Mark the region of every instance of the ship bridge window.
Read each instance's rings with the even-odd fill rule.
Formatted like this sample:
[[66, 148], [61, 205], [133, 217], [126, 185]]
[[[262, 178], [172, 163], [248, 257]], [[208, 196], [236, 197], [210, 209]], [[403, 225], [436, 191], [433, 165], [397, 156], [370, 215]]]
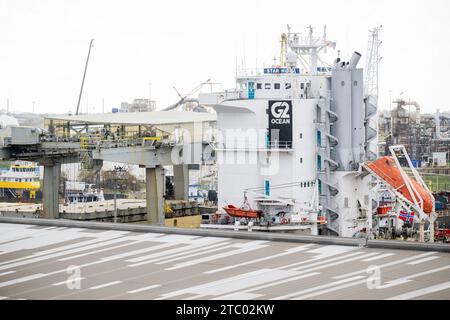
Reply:
[[265, 83], [265, 88], [266, 90], [270, 90], [271, 88], [271, 84], [269, 83]]
[[285, 89], [291, 89], [291, 83], [285, 83]]
[[257, 83], [257, 87], [256, 85], [257, 90], [261, 90], [262, 88], [262, 83]]
[[280, 88], [280, 83], [275, 83], [274, 85], [274, 89], [275, 89], [279, 90]]

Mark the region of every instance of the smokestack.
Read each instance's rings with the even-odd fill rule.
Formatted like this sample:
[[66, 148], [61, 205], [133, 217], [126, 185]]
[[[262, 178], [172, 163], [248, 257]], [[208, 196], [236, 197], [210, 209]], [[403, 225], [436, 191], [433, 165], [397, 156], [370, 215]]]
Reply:
[[361, 54], [357, 52], [353, 52], [355, 53], [353, 54], [347, 68], [351, 70], [356, 68], [357, 65], [361, 57]]
[[436, 139], [440, 139], [439, 140], [442, 138], [441, 135], [440, 116], [440, 111], [438, 108], [435, 115], [435, 123]]

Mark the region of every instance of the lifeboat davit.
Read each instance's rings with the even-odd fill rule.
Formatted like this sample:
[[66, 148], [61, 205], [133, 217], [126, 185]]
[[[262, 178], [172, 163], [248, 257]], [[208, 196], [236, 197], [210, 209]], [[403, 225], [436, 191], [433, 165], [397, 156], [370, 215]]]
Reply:
[[[368, 164], [369, 168], [384, 181], [403, 195], [407, 199], [413, 203], [414, 203], [413, 198], [408, 189], [403, 179], [400, 171], [392, 157], [386, 156]], [[419, 202], [420, 200], [417, 195], [418, 193], [423, 200], [423, 211], [429, 215], [433, 210], [433, 201], [432, 197], [427, 190], [420, 185], [414, 178], [410, 177], [411, 182], [417, 192], [417, 194], [413, 190], [414, 195]]]
[[256, 219], [261, 217], [262, 213], [262, 211], [256, 210], [239, 208], [233, 205], [228, 205], [222, 208], [228, 213], [226, 214], [228, 214], [233, 217], [244, 218], [252, 218]]

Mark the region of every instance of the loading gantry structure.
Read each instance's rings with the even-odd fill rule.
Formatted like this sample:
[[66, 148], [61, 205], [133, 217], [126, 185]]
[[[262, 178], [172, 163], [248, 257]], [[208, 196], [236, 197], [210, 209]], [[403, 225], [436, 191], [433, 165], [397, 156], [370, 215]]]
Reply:
[[9, 161], [22, 160], [35, 162], [44, 167], [43, 200], [43, 212], [45, 218], [56, 219], [60, 217], [59, 198], [59, 189], [62, 164], [90, 161], [90, 170], [99, 173], [104, 161], [137, 165], [146, 169], [146, 190], [147, 222], [154, 224], [164, 224], [164, 218], [164, 171], [163, 166], [173, 165], [175, 197], [180, 200], [188, 200], [188, 164], [201, 164], [213, 157], [209, 143], [205, 138], [215, 124], [216, 118], [215, 114], [178, 111], [154, 111], [156, 112], [62, 116], [50, 116], [44, 119], [45, 130], [28, 127], [8, 127], [0, 130], [0, 159]]

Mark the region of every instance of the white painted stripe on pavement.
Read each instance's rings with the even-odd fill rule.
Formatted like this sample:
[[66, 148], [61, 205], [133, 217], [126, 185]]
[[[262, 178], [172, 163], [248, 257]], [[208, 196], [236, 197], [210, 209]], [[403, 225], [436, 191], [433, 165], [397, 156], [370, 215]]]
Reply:
[[293, 248], [289, 249], [284, 252], [277, 254], [257, 259], [252, 260], [237, 264], [216, 269], [210, 270], [203, 273], [207, 274], [212, 274], [228, 270], [247, 265], [269, 260], [283, 256], [304, 251], [308, 249], [309, 249], [312, 244], [308, 244], [297, 248]]
[[235, 292], [237, 293], [233, 293], [226, 295], [225, 295], [211, 299], [212, 300], [251, 300], [256, 299], [263, 296], [262, 294], [257, 294], [245, 292]]
[[0, 288], [3, 287], [14, 285], [24, 282], [33, 280], [41, 278], [47, 276], [47, 274], [37, 273], [39, 274], [35, 274], [19, 278], [3, 282], [0, 283]]
[[377, 260], [388, 257], [394, 255], [393, 253], [386, 253], [388, 254], [383, 254], [379, 256], [374, 257], [362, 260], [364, 262], [368, 262]]
[[316, 248], [306, 252], [309, 253], [314, 253], [319, 255], [320, 256], [327, 257], [334, 256], [340, 254], [346, 253], [350, 251], [356, 250], [359, 248], [355, 247], [338, 245], [324, 245], [326, 246], [321, 246], [317, 248]]
[[58, 286], [66, 284], [77, 281], [80, 281], [86, 278], [82, 277], [76, 277], [78, 278], [68, 279], [64, 281], [52, 284], [54, 286]]
[[409, 265], [415, 265], [430, 261], [440, 258], [439, 256], [432, 256], [430, 257], [429, 257], [418, 260], [407, 263]]
[[95, 286], [88, 288], [91, 290], [95, 290], [111, 286], [122, 283], [122, 281], [114, 281], [112, 282], [111, 282]]
[[282, 270], [270, 269], [262, 269], [260, 274], [251, 273], [243, 274], [247, 276], [236, 279], [236, 277], [225, 279], [225, 282], [219, 281], [210, 283], [205, 287], [197, 287], [189, 288], [188, 292], [215, 296], [224, 295], [234, 292], [246, 292], [248, 288], [254, 287], [272, 282], [277, 282], [286, 278], [291, 277], [296, 275], [296, 272]]
[[[364, 251], [360, 251], [338, 256], [334, 256], [333, 258], [329, 258], [332, 257], [328, 255], [318, 256], [314, 258], [303, 261], [290, 264], [279, 267], [282, 269], [286, 269], [291, 267], [303, 265], [308, 265], [309, 267], [308, 263], [310, 263], [321, 264], [321, 263], [334, 261], [342, 259], [349, 257], [360, 255], [364, 254]], [[322, 259], [327, 259], [328, 260], [324, 260]], [[318, 261], [321, 260], [323, 261]]]
[[159, 238], [158, 237], [158, 241], [164, 242], [167, 243], [181, 244], [188, 243], [196, 239], [206, 239], [206, 237], [195, 236], [183, 235], [166, 235]]
[[283, 280], [279, 280], [275, 282], [259, 286], [247, 289], [246, 292], [250, 292], [255, 291], [282, 284], [298, 280], [314, 276], [320, 274], [320, 272], [314, 272], [306, 274], [290, 278], [285, 279]]
[[[300, 296], [300, 295], [323, 289], [331, 287], [345, 283], [351, 282], [356, 280], [357, 281], [361, 281], [362, 278], [365, 278], [365, 276], [356, 276], [354, 277], [337, 281], [314, 287], [306, 289], [292, 293], [277, 297], [270, 299], [271, 300], [280, 300], [291, 299], [289, 298]], [[366, 279], [362, 280], [366, 282]]]
[[[199, 300], [199, 299], [204, 297], [207, 296], [203, 294], [199, 294], [197, 295], [191, 296], [180, 300]], [[162, 298], [156, 298], [158, 299], [154, 299], [157, 300], [162, 300]]]
[[81, 251], [86, 251], [94, 248], [111, 245], [112, 244], [126, 241], [126, 237], [121, 237], [121, 238], [105, 241], [87, 246], [82, 247], [73, 249], [66, 251], [59, 252], [43, 256], [41, 256], [13, 263], [7, 264], [0, 266], [0, 270], [8, 269], [33, 263], [55, 258], [62, 256], [68, 255], [73, 253], [77, 253]]
[[291, 298], [291, 300], [302, 300], [317, 296], [336, 291], [346, 288], [361, 284], [366, 283], [367, 279], [362, 279], [364, 280], [359, 280], [354, 282], [341, 285], [326, 289], [315, 292], [308, 294]]
[[446, 265], [448, 266], [445, 266], [433, 269], [403, 277], [389, 281], [384, 285], [378, 287], [377, 289], [383, 289], [388, 288], [406, 283], [413, 281], [411, 279], [417, 278], [422, 276], [427, 275], [445, 270], [450, 269], [450, 265]]
[[154, 251], [171, 247], [172, 247], [178, 244], [176, 243], [163, 243], [163, 244], [151, 246], [147, 248], [138, 249], [136, 250], [118, 254], [112, 256], [101, 258], [98, 262], [94, 262], [94, 263], [98, 263], [121, 259], [131, 256], [133, 256], [148, 252]]
[[14, 273], [17, 271], [10, 271], [1, 273], [0, 272], [0, 276], [2, 276]]
[[127, 291], [127, 293], [132, 294], [141, 292], [153, 289], [161, 286], [159, 285], [152, 285], [148, 286], [141, 288], [129, 291]]
[[402, 294], [386, 299], [387, 300], [407, 300], [422, 296], [428, 294], [445, 290], [450, 288], [450, 281], [447, 282], [443, 283], [442, 283], [432, 286], [413, 291]]
[[363, 258], [373, 256], [379, 254], [377, 253], [368, 253], [362, 255], [342, 260], [339, 260], [332, 263], [326, 263], [330, 261], [321, 262], [318, 267], [310, 268], [313, 266], [318, 264], [316, 263], [312, 264], [295, 268], [288, 270], [299, 271], [303, 269], [308, 269], [303, 271], [306, 272], [318, 270], [331, 267], [337, 265], [353, 261], [362, 259]]
[[178, 264], [173, 267], [165, 269], [169, 271], [191, 266], [205, 262], [216, 260], [224, 258], [231, 256], [240, 254], [261, 249], [267, 247], [267, 245], [258, 245], [260, 244], [255, 245], [249, 242], [249, 246], [245, 248], [245, 247], [241, 249], [233, 250], [227, 252], [214, 255], [193, 260]]
[[[380, 265], [377, 266], [380, 268], [387, 267], [400, 264], [403, 263], [408, 262], [415, 259], [420, 258], [431, 255], [437, 253], [435, 252], [429, 252], [421, 254], [420, 254], [416, 256], [409, 257], [395, 261], [387, 263]], [[360, 270], [343, 274], [338, 276], [333, 277], [333, 279], [341, 279], [346, 277], [350, 277], [358, 274], [365, 273], [367, 272], [367, 268], [365, 268]]]
[[157, 262], [155, 263], [159, 265], [162, 264], [166, 264], [171, 262], [176, 261], [182, 260], [188, 258], [199, 256], [214, 252], [228, 249], [221, 246], [218, 248], [217, 248], [206, 250], [202, 250], [198, 252], [189, 254], [191, 253], [184, 254], [181, 256]]
[[[227, 242], [222, 242], [217, 244], [205, 246], [206, 245], [185, 246], [178, 248], [161, 252], [146, 256], [147, 257], [159, 257], [153, 259], [145, 260], [140, 258], [125, 260], [132, 262], [138, 262], [128, 266], [132, 267], [139, 266], [144, 264], [153, 263], [163, 260], [167, 259], [171, 261], [185, 258], [185, 256], [195, 256], [199, 254], [193, 254], [200, 251], [200, 254], [205, 251], [208, 249], [216, 248], [220, 248], [215, 250], [225, 249], [227, 245], [231, 243]], [[183, 256], [180, 258], [172, 259], [170, 258], [176, 257], [180, 257], [178, 256]]]
[[[281, 280], [278, 279], [272, 282], [265, 284], [257, 286], [250, 286], [248, 287], [244, 290], [240, 289], [238, 293], [249, 293], [260, 290], [290, 282], [310, 277], [321, 274], [318, 272], [311, 272], [313, 273], [304, 274], [299, 276], [291, 277]], [[201, 298], [207, 295], [203, 294], [200, 294], [200, 295], [193, 296], [186, 299], [188, 300], [192, 299], [192, 300]], [[226, 295], [234, 293], [231, 291]], [[215, 299], [217, 298], [213, 299], [213, 300], [217, 300], [219, 298]]]
[[[103, 258], [99, 260], [80, 265], [78, 266], [81, 268], [98, 264], [118, 259], [128, 256], [138, 254], [142, 252], [147, 252], [153, 250], [161, 249], [175, 245], [175, 243], [167, 243], [155, 246], [150, 248], [146, 248], [125, 253]], [[32, 280], [49, 276], [61, 273], [66, 273], [68, 269], [64, 268], [64, 269], [57, 270], [46, 274], [37, 274], [16, 279], [0, 283], [0, 288], [3, 287]]]
[[45, 231], [45, 233], [33, 236], [29, 238], [24, 239], [10, 242], [0, 245], [0, 250], [7, 252], [16, 252], [21, 250], [25, 250], [38, 249], [42, 247], [57, 245], [61, 244], [61, 242], [69, 241], [79, 239], [80, 235], [72, 232], [68, 232], [58, 233], [50, 231]]
[[226, 278], [187, 288], [186, 288], [163, 294], [161, 299], [166, 299], [175, 297], [184, 294], [220, 295], [223, 295], [235, 291], [245, 292], [247, 288], [269, 282], [281, 280], [281, 279], [294, 276], [296, 273], [291, 271], [272, 269], [261, 269], [258, 270]]
[[11, 263], [28, 259], [49, 254], [66, 250], [80, 247], [84, 247], [91, 244], [100, 242], [112, 239], [112, 238], [105, 239], [103, 238], [95, 238], [95, 239], [83, 241], [68, 245], [62, 246], [47, 250], [35, 252], [29, 256], [27, 256], [11, 260], [3, 262], [0, 262], [0, 265]]
[[84, 253], [59, 259], [57, 260], [60, 261], [65, 261], [74, 259], [98, 253], [116, 249], [121, 248], [127, 246], [138, 244], [144, 242], [142, 241], [133, 241], [135, 242], [131, 242], [115, 246], [109, 247], [102, 249], [95, 250]]

